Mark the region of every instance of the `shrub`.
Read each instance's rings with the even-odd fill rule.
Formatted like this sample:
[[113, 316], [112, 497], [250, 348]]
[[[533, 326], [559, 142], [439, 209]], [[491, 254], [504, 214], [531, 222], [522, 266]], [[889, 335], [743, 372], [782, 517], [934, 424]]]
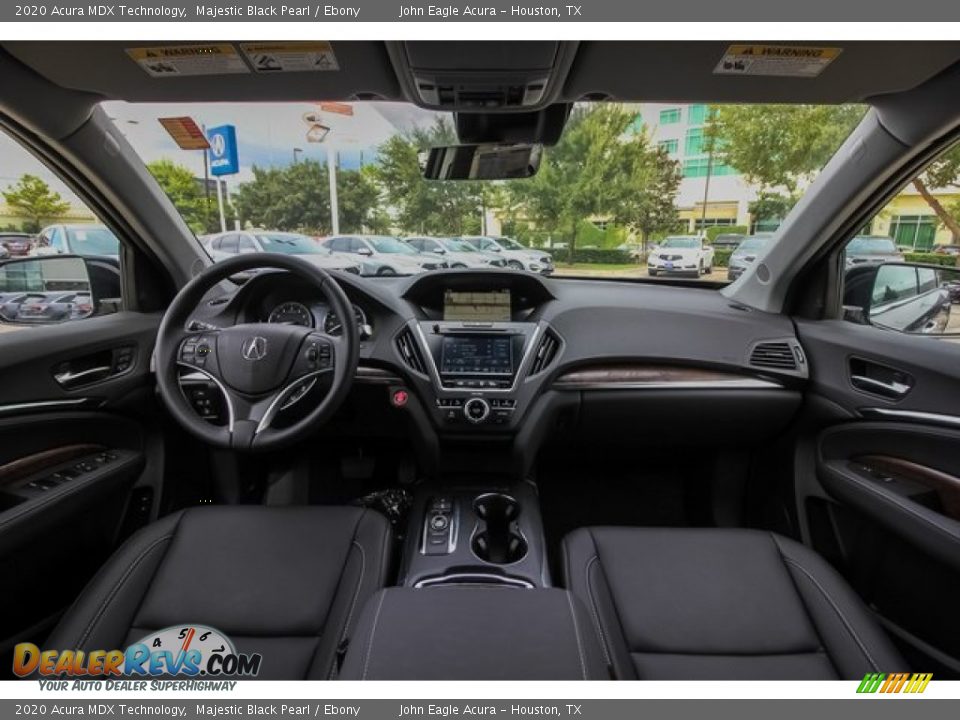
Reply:
[[749, 235], [749, 228], [745, 226], [711, 226], [706, 229], [706, 236], [709, 242], [713, 242], [717, 235], [724, 234], [734, 234]]
[[731, 250], [718, 249], [714, 251], [714, 255], [713, 268], [719, 268], [728, 267], [729, 259], [732, 254]]
[[907, 252], [903, 254], [906, 262], [916, 263], [933, 264], [951, 267], [956, 266], [958, 261], [957, 257], [951, 255], [936, 253], [914, 252]]
[[573, 257], [570, 259], [568, 250], [559, 250], [553, 253], [555, 259], [564, 262], [571, 261], [575, 263], [610, 264], [625, 264], [635, 262], [627, 251], [612, 249], [589, 248], [585, 249], [580, 248], [576, 248], [573, 253]]

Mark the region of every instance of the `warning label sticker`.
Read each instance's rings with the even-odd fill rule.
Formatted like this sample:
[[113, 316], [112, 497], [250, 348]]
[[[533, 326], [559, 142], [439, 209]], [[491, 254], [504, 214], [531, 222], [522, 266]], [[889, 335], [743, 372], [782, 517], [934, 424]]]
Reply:
[[714, 74], [762, 76], [799, 77], [811, 78], [818, 76], [842, 52], [841, 48], [797, 46], [751, 45], [730, 45], [714, 70]]
[[174, 77], [249, 73], [249, 69], [234, 47], [229, 44], [209, 44], [205, 45], [190, 45], [131, 48], [126, 49], [127, 54], [148, 74], [153, 77]]
[[242, 43], [241, 48], [256, 73], [298, 72], [313, 71], [336, 71], [340, 69], [330, 42], [272, 42]]

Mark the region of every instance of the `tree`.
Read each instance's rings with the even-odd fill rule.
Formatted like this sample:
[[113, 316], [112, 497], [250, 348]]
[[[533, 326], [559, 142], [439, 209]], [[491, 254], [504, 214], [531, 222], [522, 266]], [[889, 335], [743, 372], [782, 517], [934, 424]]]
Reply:
[[960, 144], [957, 144], [936, 160], [922, 173], [913, 180], [914, 187], [935, 213], [940, 221], [951, 233], [953, 243], [960, 243], [960, 214], [955, 206], [948, 211], [930, 191], [929, 187], [938, 188], [945, 188], [960, 184]]
[[28, 232], [38, 232], [45, 221], [53, 220], [62, 216], [70, 209], [70, 204], [62, 199], [59, 193], [52, 191], [48, 185], [39, 177], [29, 174], [23, 174], [17, 183], [2, 193], [5, 200], [9, 207], [25, 217], [27, 221], [24, 225], [24, 230]]
[[[215, 232], [220, 230], [218, 209], [209, 202], [203, 189], [190, 169], [167, 159], [147, 163], [147, 168], [178, 211], [187, 225], [196, 233]], [[228, 216], [233, 213], [225, 212]]]
[[634, 183], [639, 178], [643, 177], [642, 186], [631, 193], [621, 213], [630, 226], [640, 233], [645, 252], [652, 233], [672, 230], [678, 220], [678, 215], [675, 201], [682, 175], [679, 164], [671, 158], [666, 149], [659, 147], [639, 154], [634, 172]]
[[313, 232], [324, 235], [331, 227], [330, 219], [329, 188], [325, 166], [316, 161], [307, 160], [282, 168], [253, 168], [254, 180], [239, 186], [235, 199], [242, 223], [272, 230]]
[[405, 232], [441, 235], [459, 235], [479, 232], [481, 209], [484, 203], [484, 190], [490, 183], [471, 181], [431, 181], [423, 178], [417, 155], [430, 147], [457, 143], [455, 132], [446, 118], [440, 118], [429, 128], [417, 128], [407, 133], [393, 136], [378, 148], [377, 180], [382, 187], [386, 204], [395, 209], [397, 226]]
[[759, 207], [764, 213], [775, 207], [779, 210], [789, 211], [798, 197], [798, 189], [822, 168], [864, 115], [863, 106], [847, 105], [834, 106], [798, 104], [794, 105], [728, 105], [712, 107], [705, 134], [708, 143], [713, 145], [717, 160], [735, 168], [750, 182], [758, 187]]
[[[253, 168], [254, 180], [240, 185], [235, 198], [239, 215], [243, 223], [274, 230], [306, 232], [312, 234], [329, 234], [332, 230], [329, 191], [329, 180], [326, 164], [307, 159], [282, 168]], [[385, 230], [375, 175], [367, 167], [359, 170], [338, 170], [337, 177], [339, 221], [341, 232], [359, 233], [368, 230]]]
[[569, 256], [573, 258], [576, 247], [578, 225], [583, 220], [599, 217], [634, 228], [645, 234], [672, 227], [677, 218], [674, 200], [680, 179], [676, 163], [665, 151], [651, 148], [645, 135], [627, 133], [635, 114], [619, 105], [599, 104], [590, 108], [580, 107], [575, 109], [558, 144], [547, 150], [539, 172], [532, 180], [513, 183], [508, 187], [513, 202], [541, 229], [559, 232], [568, 238]]

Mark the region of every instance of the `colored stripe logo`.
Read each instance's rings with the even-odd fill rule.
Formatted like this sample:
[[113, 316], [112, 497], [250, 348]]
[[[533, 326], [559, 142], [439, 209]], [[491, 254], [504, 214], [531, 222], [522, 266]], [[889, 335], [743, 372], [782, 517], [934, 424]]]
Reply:
[[879, 673], [868, 673], [863, 679], [857, 689], [856, 693], [867, 694], [879, 693], [884, 694], [916, 694], [923, 693], [932, 678], [932, 673], [895, 673], [891, 674]]

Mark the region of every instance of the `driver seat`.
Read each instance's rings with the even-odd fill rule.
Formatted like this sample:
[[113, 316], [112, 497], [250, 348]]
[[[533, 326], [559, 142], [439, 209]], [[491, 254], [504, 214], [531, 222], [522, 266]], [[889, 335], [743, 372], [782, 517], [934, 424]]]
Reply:
[[304, 507], [219, 506], [188, 509], [165, 517], [134, 534], [106, 563], [62, 619], [47, 642], [46, 648], [92, 650], [124, 649], [149, 634], [172, 626], [207, 625], [230, 637], [239, 653], [261, 653], [259, 679], [326, 679], [336, 674], [338, 647], [349, 639], [357, 616], [366, 599], [385, 586], [392, 539], [390, 524], [382, 515], [361, 508], [316, 506]]

